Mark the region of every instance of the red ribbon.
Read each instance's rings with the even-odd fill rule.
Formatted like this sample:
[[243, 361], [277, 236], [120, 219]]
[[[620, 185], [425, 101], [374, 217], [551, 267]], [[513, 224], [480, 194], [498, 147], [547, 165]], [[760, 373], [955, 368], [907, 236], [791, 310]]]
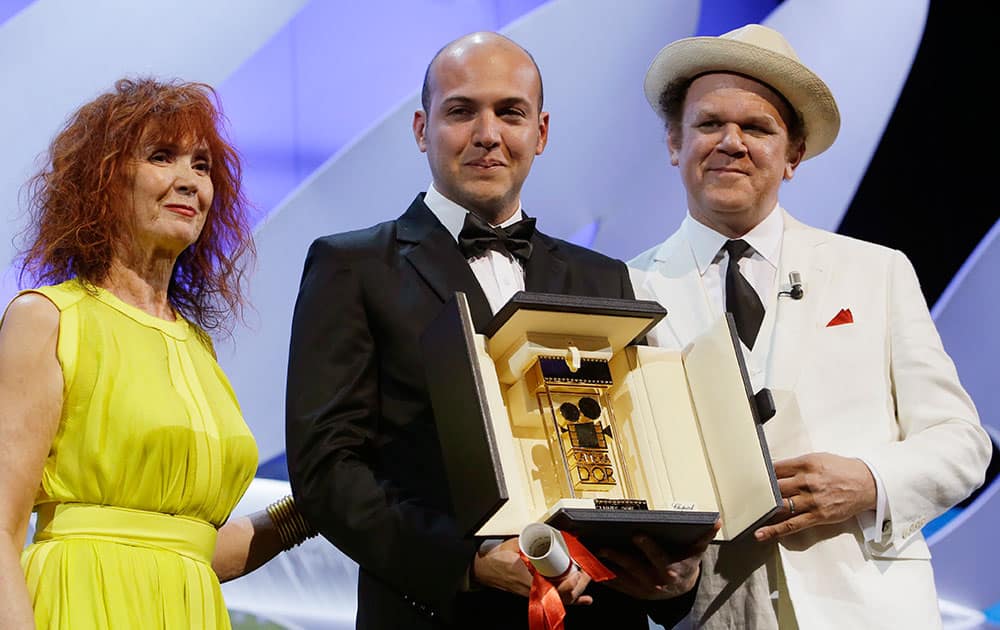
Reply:
[[[521, 556], [532, 575], [532, 583], [529, 595], [529, 630], [563, 630], [566, 611], [555, 584], [537, 571], [528, 558], [522, 552]], [[572, 560], [597, 583], [616, 578], [615, 574], [596, 558], [576, 537], [569, 533], [562, 532]]]

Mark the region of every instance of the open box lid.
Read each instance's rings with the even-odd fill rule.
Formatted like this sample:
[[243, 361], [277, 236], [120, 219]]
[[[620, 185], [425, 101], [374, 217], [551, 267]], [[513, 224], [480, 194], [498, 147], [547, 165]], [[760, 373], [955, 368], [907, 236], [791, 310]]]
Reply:
[[719, 535], [722, 540], [734, 540], [749, 534], [775, 515], [783, 504], [768, 448], [763, 425], [776, 413], [770, 391], [765, 388], [754, 394], [732, 314], [727, 313], [683, 350], [683, 361], [690, 395], [698, 415], [703, 447], [710, 463], [724, 527]]
[[483, 371], [489, 367], [481, 365], [477, 352], [477, 337], [466, 296], [463, 292], [456, 292], [422, 334], [421, 341], [428, 387], [437, 425], [437, 431], [449, 483], [453, 509], [460, 532], [471, 538], [481, 527], [509, 498], [491, 418]]
[[603, 337], [608, 339], [612, 353], [617, 352], [652, 329], [668, 312], [656, 301], [589, 297], [519, 291], [513, 295], [489, 323], [484, 332], [489, 339], [488, 346], [491, 356], [496, 358], [502, 356], [528, 333], [546, 333], [572, 336]]

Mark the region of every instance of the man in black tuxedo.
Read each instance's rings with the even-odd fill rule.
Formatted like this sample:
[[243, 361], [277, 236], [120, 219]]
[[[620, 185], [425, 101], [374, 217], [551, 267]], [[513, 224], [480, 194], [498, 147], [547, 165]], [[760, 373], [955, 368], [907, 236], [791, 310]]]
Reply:
[[[357, 623], [358, 628], [526, 628], [530, 573], [517, 554], [517, 538], [486, 546], [461, 536], [450, 513], [448, 487], [425, 379], [425, 364], [434, 360], [421, 354], [419, 340], [424, 329], [457, 290], [466, 293], [478, 331], [516, 290], [632, 299], [633, 292], [624, 263], [540, 233], [521, 210], [520, 191], [535, 156], [541, 154], [547, 142], [548, 114], [542, 111], [542, 81], [532, 57], [513, 41], [494, 33], [474, 33], [446, 45], [430, 63], [425, 78], [421, 111], [414, 113], [413, 130], [419, 149], [427, 154], [433, 182], [398, 219], [362, 230], [316, 239], [308, 251], [293, 320], [287, 387], [287, 456], [292, 489], [302, 514], [328, 539], [360, 565]], [[558, 586], [567, 609], [566, 628], [648, 629], [647, 613], [669, 628], [690, 609], [702, 545], [685, 558], [670, 558], [649, 541], [639, 539], [633, 551], [614, 550], [607, 558], [619, 576], [609, 587], [592, 583], [582, 571]], [[492, 245], [471, 233], [495, 233], [501, 238]]]

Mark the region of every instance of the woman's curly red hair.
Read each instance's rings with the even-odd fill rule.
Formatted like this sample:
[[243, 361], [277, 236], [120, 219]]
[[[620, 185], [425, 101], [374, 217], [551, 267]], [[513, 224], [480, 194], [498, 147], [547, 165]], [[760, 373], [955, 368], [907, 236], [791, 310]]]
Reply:
[[26, 231], [28, 244], [21, 256], [21, 276], [28, 275], [38, 284], [54, 284], [76, 277], [88, 285], [96, 285], [106, 279], [116, 252], [129, 246], [132, 221], [129, 196], [134, 170], [132, 164], [143, 141], [151, 139], [176, 144], [205, 143], [211, 156], [214, 197], [199, 239], [181, 253], [175, 264], [167, 296], [175, 309], [207, 331], [226, 326], [233, 315], [241, 314], [245, 305], [244, 273], [256, 257], [248, 217], [249, 204], [241, 191], [242, 167], [238, 153], [221, 133], [225, 122], [215, 90], [207, 84], [139, 78], [118, 80], [113, 89], [78, 109], [49, 146], [47, 165], [26, 184], [30, 221]]

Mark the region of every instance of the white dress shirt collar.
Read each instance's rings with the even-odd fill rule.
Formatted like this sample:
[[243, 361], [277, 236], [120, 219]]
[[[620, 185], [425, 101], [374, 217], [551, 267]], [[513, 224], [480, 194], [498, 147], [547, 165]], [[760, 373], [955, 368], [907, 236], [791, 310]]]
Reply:
[[[423, 201], [457, 242], [459, 234], [464, 224], [466, 214], [470, 211], [445, 197], [435, 188], [432, 181], [428, 186]], [[520, 203], [514, 215], [500, 225], [505, 227], [519, 221], [524, 217]]]
[[[467, 259], [469, 265], [488, 301], [495, 314], [517, 292], [525, 289], [524, 269], [519, 259], [503, 251], [491, 248], [478, 256]], [[468, 212], [465, 208], [441, 195], [431, 183], [428, 188], [423, 201], [457, 242], [461, 230]], [[503, 228], [522, 219], [523, 215], [520, 205], [513, 216], [501, 224]]]
[[[780, 205], [776, 205], [765, 219], [741, 237], [766, 261], [777, 270], [784, 227], [784, 214]], [[689, 212], [682, 224], [696, 260], [700, 275], [704, 276], [710, 266], [720, 256], [720, 251], [728, 238], [693, 218]]]

